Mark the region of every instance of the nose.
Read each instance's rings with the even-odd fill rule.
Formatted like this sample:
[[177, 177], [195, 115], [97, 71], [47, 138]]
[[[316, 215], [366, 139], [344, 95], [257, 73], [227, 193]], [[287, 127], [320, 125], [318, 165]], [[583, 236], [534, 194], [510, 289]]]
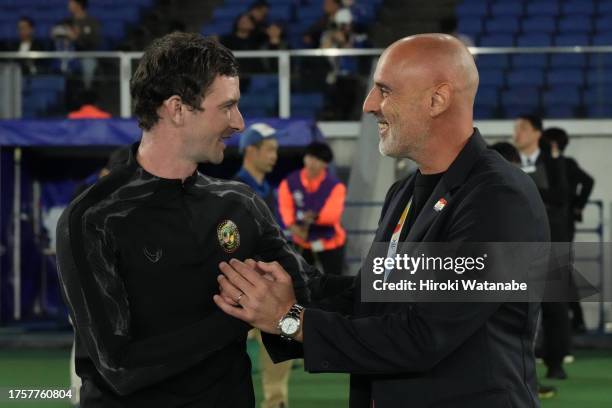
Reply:
[[376, 89], [374, 86], [369, 92], [364, 101], [362, 109], [364, 113], [373, 113], [378, 111], [380, 106], [380, 100], [376, 94]]
[[245, 124], [243, 117], [239, 109], [236, 107], [234, 112], [231, 116], [230, 121], [230, 125], [235, 131], [236, 132], [240, 132], [244, 130]]

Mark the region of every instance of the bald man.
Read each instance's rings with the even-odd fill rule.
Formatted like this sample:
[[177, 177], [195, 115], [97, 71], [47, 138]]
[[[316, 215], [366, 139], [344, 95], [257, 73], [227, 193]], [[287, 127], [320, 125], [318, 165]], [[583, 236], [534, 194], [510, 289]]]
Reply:
[[[246, 321], [271, 335], [267, 340], [272, 358], [280, 360], [303, 353], [305, 370], [316, 373], [325, 372], [350, 373], [350, 407], [377, 408], [443, 408], [538, 407], [533, 344], [539, 305], [535, 303], [367, 303], [362, 300], [361, 272], [346, 293], [327, 301], [324, 308], [311, 305], [297, 306], [289, 277], [277, 263], [232, 262], [219, 264], [224, 276], [220, 277], [221, 294], [213, 299], [226, 313]], [[384, 156], [413, 159], [419, 165], [416, 174], [392, 184], [386, 197], [374, 243], [390, 249], [399, 242], [536, 242], [549, 240], [546, 213], [536, 187], [523, 172], [489, 149], [473, 124], [472, 111], [478, 84], [478, 73], [471, 54], [459, 41], [447, 35], [429, 34], [405, 38], [391, 45], [380, 58], [374, 76], [374, 85], [364, 103], [363, 110], [374, 115], [379, 123], [379, 150]], [[274, 335], [291, 339], [284, 349], [279, 348]], [[232, 299], [240, 300], [237, 308]], [[364, 281], [368, 270], [364, 265]]]

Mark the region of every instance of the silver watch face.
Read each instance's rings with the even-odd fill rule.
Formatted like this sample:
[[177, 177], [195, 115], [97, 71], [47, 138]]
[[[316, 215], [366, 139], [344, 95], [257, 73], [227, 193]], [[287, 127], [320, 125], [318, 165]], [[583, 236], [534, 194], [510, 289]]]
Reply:
[[287, 317], [282, 320], [280, 329], [282, 333], [289, 336], [293, 335], [298, 331], [299, 327], [299, 319], [297, 319], [293, 317]]

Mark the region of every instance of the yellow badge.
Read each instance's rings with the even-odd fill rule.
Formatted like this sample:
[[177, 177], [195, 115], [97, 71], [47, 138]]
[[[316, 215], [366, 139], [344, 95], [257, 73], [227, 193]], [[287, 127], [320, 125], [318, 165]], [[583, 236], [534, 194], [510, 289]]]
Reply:
[[239, 231], [237, 225], [233, 221], [229, 220], [225, 220], [219, 224], [217, 230], [217, 235], [219, 243], [225, 252], [230, 253], [235, 252], [238, 248], [240, 244], [240, 236]]

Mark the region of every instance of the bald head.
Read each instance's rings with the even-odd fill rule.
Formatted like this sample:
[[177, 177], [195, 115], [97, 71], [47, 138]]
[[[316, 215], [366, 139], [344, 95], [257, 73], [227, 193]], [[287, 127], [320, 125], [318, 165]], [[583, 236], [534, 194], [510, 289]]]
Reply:
[[472, 55], [462, 42], [454, 37], [444, 34], [421, 34], [400, 39], [387, 48], [381, 59], [387, 60], [388, 65], [396, 70], [395, 75], [403, 80], [411, 80], [416, 77], [425, 87], [432, 87], [444, 83], [451, 84], [454, 93], [462, 97], [462, 103], [473, 103], [479, 83], [478, 72]]
[[379, 148], [383, 154], [395, 157], [408, 157], [422, 164], [432, 156], [441, 156], [439, 152], [449, 151], [466, 142], [473, 130], [473, 106], [479, 80], [478, 73], [473, 57], [463, 43], [451, 36], [443, 34], [423, 34], [404, 38], [394, 43], [385, 50], [378, 62], [374, 76], [374, 86], [364, 102], [364, 111], [374, 114], [378, 118], [380, 137]]

